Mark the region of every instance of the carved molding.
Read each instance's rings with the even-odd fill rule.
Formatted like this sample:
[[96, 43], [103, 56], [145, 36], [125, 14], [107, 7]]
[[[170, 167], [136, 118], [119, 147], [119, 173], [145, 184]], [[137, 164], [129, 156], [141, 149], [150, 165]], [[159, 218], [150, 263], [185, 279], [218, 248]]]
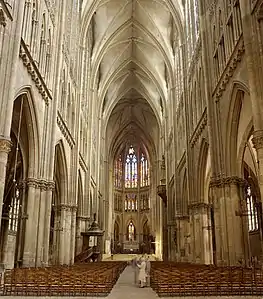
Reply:
[[71, 149], [72, 149], [75, 144], [75, 142], [70, 132], [61, 115], [59, 111], [58, 112], [57, 119], [57, 123], [60, 130], [63, 135], [68, 143]]
[[215, 187], [217, 188], [221, 188], [226, 186], [235, 185], [243, 187], [244, 186], [247, 184], [246, 180], [242, 178], [235, 176], [228, 176], [230, 177], [216, 178], [211, 178], [210, 185], [211, 188]]
[[207, 209], [211, 208], [211, 204], [206, 204], [208, 203], [199, 202], [201, 203], [193, 203], [188, 205], [189, 209], [192, 210], [197, 210], [204, 209], [209, 210]]
[[162, 198], [162, 199], [164, 203], [166, 207], [167, 205], [167, 198], [166, 189], [166, 185], [158, 185], [157, 188], [157, 195]]
[[46, 5], [49, 13], [50, 18], [54, 26], [55, 22], [55, 12], [56, 4], [54, 0], [45, 0]]
[[218, 0], [213, 0], [211, 4], [209, 5], [207, 2], [208, 7], [208, 11], [210, 18], [215, 14], [217, 4]]
[[11, 140], [3, 138], [0, 138], [0, 152], [4, 152], [8, 154], [11, 150], [12, 146], [12, 144]]
[[57, 211], [63, 211], [61, 210], [75, 212], [77, 211], [77, 207], [76, 205], [68, 204], [62, 203], [64, 204], [62, 204], [55, 206], [54, 205], [54, 210]]
[[81, 153], [79, 153], [79, 163], [84, 172], [88, 172], [88, 167]]
[[52, 97], [37, 67], [29, 51], [28, 50], [26, 45], [22, 39], [21, 43], [19, 55], [22, 60], [24, 65], [27, 69], [28, 73], [30, 74], [32, 79], [35, 83], [35, 85], [37, 88], [42, 97], [46, 104], [47, 105], [49, 104], [49, 100], [53, 99], [52, 98]]
[[206, 108], [202, 116], [202, 117], [199, 122], [190, 140], [190, 143], [191, 147], [195, 147], [194, 146], [200, 137], [204, 129], [207, 125], [207, 110]]
[[243, 37], [241, 37], [237, 45], [235, 50], [232, 55], [226, 67], [217, 84], [213, 93], [215, 95], [217, 102], [221, 97], [222, 95], [225, 90], [228, 83], [233, 76], [236, 69], [239, 63], [242, 59], [242, 57], [245, 51], [245, 49]]
[[252, 141], [255, 149], [258, 150], [263, 148], [263, 130], [258, 130], [260, 131], [255, 131], [253, 132], [253, 136]]
[[23, 182], [19, 183], [22, 184], [23, 184], [23, 188], [25, 183], [27, 187], [33, 187], [37, 189], [41, 189], [42, 191], [46, 191], [51, 190], [52, 192], [55, 188], [55, 182], [53, 181], [48, 181], [43, 179], [29, 178]]
[[190, 83], [192, 78], [195, 73], [195, 71], [194, 71], [198, 62], [201, 58], [202, 50], [202, 44], [200, 36], [199, 36], [195, 46], [194, 52], [192, 56], [191, 62], [188, 71], [188, 82]]

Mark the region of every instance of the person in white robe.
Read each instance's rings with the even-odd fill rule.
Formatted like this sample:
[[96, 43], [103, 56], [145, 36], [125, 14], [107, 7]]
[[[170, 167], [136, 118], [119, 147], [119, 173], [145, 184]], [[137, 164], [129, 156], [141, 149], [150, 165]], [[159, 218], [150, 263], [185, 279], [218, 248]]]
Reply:
[[151, 265], [150, 258], [149, 255], [146, 259], [146, 286], [150, 286], [150, 275]]
[[138, 268], [139, 268], [139, 272], [138, 279], [140, 283], [140, 287], [145, 287], [146, 283], [146, 263], [144, 258], [141, 259], [141, 264], [137, 264]]

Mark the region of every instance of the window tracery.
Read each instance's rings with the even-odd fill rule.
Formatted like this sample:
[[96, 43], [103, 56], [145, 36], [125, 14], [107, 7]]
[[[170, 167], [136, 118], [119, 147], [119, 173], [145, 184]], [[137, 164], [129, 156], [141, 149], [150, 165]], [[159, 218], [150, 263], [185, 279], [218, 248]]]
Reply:
[[249, 185], [246, 189], [246, 202], [247, 210], [248, 222], [248, 226], [249, 232], [257, 231], [259, 229], [258, 218], [258, 213], [256, 204], [256, 200], [255, 196], [253, 196], [252, 190], [250, 186]]
[[140, 179], [140, 183], [141, 187], [148, 186], [149, 184], [149, 173], [148, 162], [144, 154], [142, 152], [140, 162], [141, 169], [140, 172], [141, 176]]
[[122, 173], [123, 173], [122, 169], [123, 165], [122, 161], [122, 157], [120, 154], [119, 156], [115, 162], [115, 178], [114, 183], [116, 188], [121, 188], [122, 186]]
[[127, 194], [125, 200], [125, 211], [134, 212], [138, 210], [138, 205], [137, 198], [135, 194]]
[[135, 227], [132, 221], [131, 221], [128, 226], [128, 240], [130, 241], [134, 241], [135, 239]]
[[131, 146], [129, 149], [129, 150], [128, 154], [126, 158], [125, 173], [125, 187], [128, 188], [133, 188], [137, 187], [137, 182], [138, 176], [137, 172], [138, 168], [137, 158], [133, 147]]
[[16, 187], [14, 195], [11, 200], [10, 208], [9, 213], [9, 224], [8, 222], [9, 230], [11, 231], [15, 231], [16, 233], [18, 226], [19, 215], [20, 203], [20, 192]]

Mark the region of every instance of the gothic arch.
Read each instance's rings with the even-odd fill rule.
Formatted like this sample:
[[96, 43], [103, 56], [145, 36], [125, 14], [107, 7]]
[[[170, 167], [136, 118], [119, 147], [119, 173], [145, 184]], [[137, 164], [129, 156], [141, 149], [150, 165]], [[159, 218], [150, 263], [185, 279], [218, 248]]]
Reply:
[[81, 174], [80, 170], [78, 173], [78, 197], [77, 201], [78, 199], [77, 206], [77, 215], [80, 216], [84, 215], [84, 201], [83, 186]]
[[[28, 154], [24, 153], [23, 155], [28, 162], [24, 164], [29, 166], [25, 168], [26, 174], [24, 174], [28, 177], [37, 177], [39, 172], [39, 167], [41, 166], [39, 156], [40, 143], [39, 134], [39, 128], [38, 119], [36, 111], [34, 99], [31, 91], [29, 87], [24, 87], [18, 91], [15, 98], [14, 105], [13, 113], [21, 109], [21, 101], [23, 96], [23, 102], [22, 113], [23, 121], [25, 121], [25, 125], [26, 131], [22, 132], [21, 130], [21, 134], [27, 134], [27, 141], [21, 139], [21, 149], [22, 153], [24, 152], [23, 145], [27, 145], [25, 144], [28, 143]], [[14, 129], [14, 132], [17, 136], [18, 124], [12, 124], [12, 129]]]
[[54, 174], [55, 182], [59, 197], [57, 202], [56, 205], [65, 204], [63, 203], [68, 203], [68, 196], [67, 192], [68, 188], [68, 175], [66, 158], [64, 146], [62, 140], [60, 140], [57, 144], [55, 148], [55, 159], [54, 164], [55, 162], [54, 170]]
[[229, 111], [227, 119], [227, 131], [225, 153], [225, 161], [226, 171], [228, 175], [236, 175], [238, 170], [237, 169], [237, 143], [238, 131], [240, 123], [240, 117], [245, 96], [245, 95], [249, 95], [249, 91], [243, 83], [239, 82], [235, 82], [233, 86], [230, 101]]
[[[255, 168], [257, 171], [256, 163], [257, 165], [257, 161], [256, 161], [252, 151], [252, 145], [249, 144], [249, 140], [253, 132], [254, 128], [253, 123], [253, 121], [252, 118], [244, 133], [242, 137], [242, 140], [238, 151], [237, 162], [238, 167], [238, 171], [237, 175], [240, 177], [243, 177], [244, 165], [243, 165], [246, 148], [248, 148], [251, 153], [251, 156], [253, 160]], [[257, 175], [258, 173], [256, 172], [255, 174]]]
[[198, 197], [200, 202], [203, 202], [204, 200], [204, 196], [206, 173], [206, 169], [208, 156], [208, 152], [209, 146], [206, 140], [204, 138], [201, 143], [201, 147], [200, 148], [198, 164], [197, 171], [199, 171], [199, 173], [197, 173], [198, 178], [198, 182], [199, 181], [197, 185], [198, 191]]
[[181, 207], [182, 211], [182, 215], [187, 215], [188, 206], [189, 200], [188, 191], [189, 193], [187, 174], [187, 170], [185, 169], [182, 182], [181, 192], [182, 200]]

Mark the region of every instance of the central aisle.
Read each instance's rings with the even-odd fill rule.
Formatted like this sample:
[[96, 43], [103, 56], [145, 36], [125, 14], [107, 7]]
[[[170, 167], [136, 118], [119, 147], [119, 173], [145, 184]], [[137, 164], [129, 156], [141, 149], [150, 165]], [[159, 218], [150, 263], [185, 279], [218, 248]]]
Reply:
[[140, 288], [134, 284], [134, 274], [133, 270], [131, 266], [127, 266], [123, 272], [120, 276], [117, 282], [113, 288], [111, 294], [106, 298], [111, 299], [146, 299], [159, 298], [157, 295], [150, 287]]

